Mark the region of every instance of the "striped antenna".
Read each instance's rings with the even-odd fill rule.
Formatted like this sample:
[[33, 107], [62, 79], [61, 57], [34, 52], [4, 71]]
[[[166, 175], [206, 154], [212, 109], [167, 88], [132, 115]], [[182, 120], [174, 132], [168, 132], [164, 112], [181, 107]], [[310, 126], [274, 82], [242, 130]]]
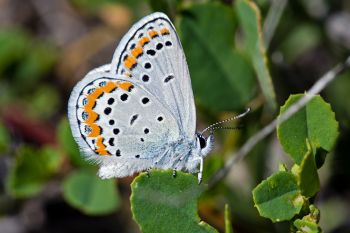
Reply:
[[[203, 134], [203, 133], [209, 130], [219, 129], [219, 127], [214, 127], [216, 126], [230, 121], [238, 119], [243, 117], [251, 111], [251, 108], [246, 108], [248, 109], [244, 112], [236, 116], [226, 119], [222, 121], [220, 121], [210, 125], [201, 132], [202, 136]], [[223, 129], [226, 127], [220, 127]]]

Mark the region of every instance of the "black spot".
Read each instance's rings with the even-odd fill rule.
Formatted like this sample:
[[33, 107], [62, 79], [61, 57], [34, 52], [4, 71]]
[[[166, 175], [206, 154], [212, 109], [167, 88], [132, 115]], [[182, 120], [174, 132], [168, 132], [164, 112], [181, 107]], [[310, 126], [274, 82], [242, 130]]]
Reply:
[[121, 155], [121, 153], [119, 149], [117, 149], [116, 152], [116, 156], [120, 157]]
[[108, 107], [104, 109], [104, 113], [107, 115], [109, 115], [111, 113], [112, 109], [109, 107]]
[[145, 74], [145, 75], [142, 76], [142, 81], [147, 82], [149, 81], [149, 76]]
[[143, 142], [144, 142], [144, 138], [140, 138], [140, 141]]
[[146, 62], [144, 66], [146, 69], [150, 69], [151, 67], [151, 63], [147, 62], [147, 64]]
[[128, 95], [124, 93], [124, 94], [121, 95], [120, 98], [122, 101], [126, 101], [128, 97]]
[[134, 42], [130, 47], [131, 50], [135, 48], [136, 46], [136, 44]]
[[143, 37], [144, 34], [142, 33], [140, 33], [138, 37], [139, 38]]
[[147, 128], [145, 128], [144, 131], [145, 134], [148, 134], [149, 133], [149, 129]]
[[175, 77], [172, 75], [170, 75], [168, 76], [164, 79], [165, 84], [166, 83], [173, 79]]
[[128, 57], [127, 53], [125, 56], [124, 54], [123, 61], [125, 61]]
[[103, 81], [99, 83], [100, 88], [101, 87], [105, 86], [107, 82], [105, 81]]
[[115, 98], [109, 98], [108, 100], [108, 104], [111, 105], [113, 104], [115, 100], [113, 99]]
[[206, 140], [201, 136], [199, 136], [199, 140], [201, 149], [204, 149], [202, 148], [206, 147]]
[[135, 155], [135, 158], [140, 158], [140, 155]]
[[108, 142], [110, 146], [114, 146], [114, 138], [110, 138]]
[[136, 114], [132, 116], [130, 121], [130, 125], [132, 125], [138, 117], [138, 114]]
[[154, 56], [156, 53], [156, 51], [151, 49], [149, 51], [148, 49], [146, 53], [149, 55]]
[[129, 92], [133, 91], [131, 90], [134, 89], [134, 86], [132, 85], [128, 88], [128, 92]]
[[95, 139], [92, 139], [92, 143], [95, 144]]
[[158, 121], [162, 121], [163, 119], [162, 115], [161, 117], [160, 115], [157, 119]]
[[84, 128], [85, 133], [90, 133], [92, 131], [91, 127], [87, 126], [86, 124]]
[[151, 26], [147, 28], [149, 29], [147, 30], [150, 30], [155, 29], [153, 28], [155, 27]]
[[88, 113], [84, 111], [82, 114], [82, 119], [85, 120], [88, 118], [89, 114]]
[[162, 43], [158, 43], [156, 46], [157, 51], [158, 50], [161, 50], [163, 48], [163, 44]]
[[142, 99], [142, 103], [145, 104], [147, 104], [149, 102], [149, 98], [145, 97]]
[[166, 41], [165, 44], [167, 46], [171, 46], [172, 44], [172, 42], [170, 41]]
[[109, 120], [109, 125], [114, 125], [115, 123], [115, 121], [113, 120]]
[[95, 88], [92, 88], [88, 90], [87, 93], [90, 94], [94, 92], [95, 90]]
[[114, 128], [116, 129], [113, 129], [113, 132], [115, 135], [119, 134], [120, 130], [118, 128]]

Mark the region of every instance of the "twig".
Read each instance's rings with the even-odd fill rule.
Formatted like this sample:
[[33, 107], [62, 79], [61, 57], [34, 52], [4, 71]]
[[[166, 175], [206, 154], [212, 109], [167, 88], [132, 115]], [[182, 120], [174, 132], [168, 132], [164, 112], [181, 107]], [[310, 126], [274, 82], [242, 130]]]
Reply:
[[319, 93], [332, 81], [343, 71], [350, 66], [350, 55], [345, 62], [337, 65], [332, 69], [322, 76], [306, 93], [302, 98], [290, 107], [282, 114], [249, 139], [240, 149], [239, 151], [226, 162], [224, 167], [214, 174], [209, 183], [208, 187], [210, 188], [217, 184], [221, 179], [225, 177], [230, 170], [236, 163], [242, 159], [252, 150], [254, 146], [268, 135], [274, 131], [277, 125], [283, 122], [288, 119], [297, 112], [309, 102], [315, 95]]

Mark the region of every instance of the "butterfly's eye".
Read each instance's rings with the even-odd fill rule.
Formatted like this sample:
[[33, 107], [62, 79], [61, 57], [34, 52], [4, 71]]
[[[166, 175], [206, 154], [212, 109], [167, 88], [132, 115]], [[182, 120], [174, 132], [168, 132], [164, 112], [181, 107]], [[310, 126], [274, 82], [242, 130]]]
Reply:
[[201, 149], [205, 148], [206, 146], [206, 140], [201, 136], [199, 136], [199, 140]]

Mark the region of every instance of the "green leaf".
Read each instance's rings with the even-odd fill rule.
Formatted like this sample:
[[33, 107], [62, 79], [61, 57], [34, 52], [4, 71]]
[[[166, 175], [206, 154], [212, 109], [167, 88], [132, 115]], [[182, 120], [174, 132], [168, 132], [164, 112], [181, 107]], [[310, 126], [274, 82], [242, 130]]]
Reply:
[[234, 49], [233, 44], [234, 40], [233, 36], [236, 28], [236, 22], [233, 9], [217, 3], [207, 3], [194, 5], [186, 11], [181, 20], [179, 26], [179, 31], [189, 66], [193, 86], [194, 94], [198, 98], [198, 102], [205, 107], [214, 111], [230, 110], [240, 108], [251, 98], [255, 90], [253, 73], [251, 67], [239, 53]]
[[21, 58], [21, 64], [16, 71], [16, 82], [20, 83], [25, 86], [27, 85], [34, 84], [45, 75], [52, 70], [53, 66], [57, 60], [57, 51], [53, 44], [41, 41], [32, 41], [30, 45], [30, 50], [26, 56]]
[[85, 160], [83, 158], [84, 155], [81, 155], [77, 144], [74, 140], [73, 136], [72, 135], [68, 120], [66, 118], [62, 118], [58, 126], [57, 133], [57, 137], [60, 145], [63, 149], [69, 156], [73, 164], [77, 166], [89, 167], [93, 167], [95, 165], [90, 164]]
[[6, 68], [16, 62], [20, 60], [25, 56], [28, 51], [29, 44], [28, 41], [29, 39], [27, 34], [20, 30], [16, 29], [3, 29], [1, 30], [0, 31], [0, 74], [3, 73]]
[[43, 185], [50, 177], [53, 174], [58, 170], [61, 163], [62, 156], [60, 155], [58, 151], [50, 147], [45, 147], [41, 149], [35, 149], [28, 146], [24, 146], [18, 149], [14, 166], [11, 170], [9, 175], [7, 179], [7, 188], [10, 193], [14, 196], [20, 198], [27, 198], [32, 196], [36, 194], [41, 191]]
[[148, 0], [150, 5], [153, 10], [157, 12], [158, 11], [163, 12], [168, 15], [171, 19], [173, 19], [179, 6], [182, 4], [183, 0]]
[[[324, 101], [321, 96], [315, 96], [307, 105], [283, 123], [278, 125], [277, 132], [279, 140], [285, 152], [289, 154], [296, 163], [300, 165], [304, 158], [308, 150], [306, 140], [309, 140], [314, 155], [316, 155], [317, 150], [321, 149], [329, 152], [335, 143], [338, 135], [338, 123], [335, 119], [335, 115], [329, 104]], [[296, 95], [291, 95], [286, 102], [284, 106], [281, 107], [280, 111], [280, 115], [286, 111], [290, 106], [304, 96], [303, 94], [298, 94]]]
[[261, 21], [261, 16], [260, 12], [258, 8], [253, 1], [247, 0], [236, 0], [235, 3], [235, 7], [244, 35], [244, 42], [249, 56], [251, 60], [259, 81], [263, 93], [267, 101], [268, 106], [273, 110], [277, 109], [276, 108], [276, 100], [275, 93], [270, 73], [267, 62], [266, 50], [263, 39]]
[[112, 179], [103, 180], [98, 177], [94, 171], [89, 170], [85, 169], [81, 169], [71, 174], [64, 180], [63, 187], [63, 191], [64, 197], [67, 202], [73, 206], [86, 214], [93, 215], [97, 215], [108, 214], [114, 212], [119, 207], [120, 203], [120, 198], [118, 192], [117, 193], [116, 180]]
[[318, 46], [322, 39], [322, 33], [319, 29], [319, 25], [305, 24], [299, 23], [297, 27], [290, 31], [287, 37], [286, 35], [286, 39], [281, 45], [281, 50], [287, 63], [291, 63], [295, 62], [298, 58], [309, 50]]
[[1, 121], [0, 122], [0, 153], [2, 153], [7, 152], [9, 148], [11, 143], [10, 138], [9, 132], [8, 131], [4, 125], [3, 125]]
[[317, 169], [313, 154], [311, 148], [309, 148], [309, 150], [301, 163], [300, 168], [297, 164], [298, 168], [296, 173], [298, 184], [300, 188], [302, 195], [309, 198], [309, 197], [313, 197], [320, 189], [320, 183], [317, 171]]
[[176, 178], [172, 178], [172, 171], [152, 171], [149, 178], [146, 174], [139, 175], [133, 182], [131, 186], [132, 190], [131, 201], [131, 206], [134, 219], [139, 225], [143, 233], [184, 233], [191, 232], [202, 233], [200, 232], [212, 233], [217, 232], [214, 228], [199, 219], [197, 212], [197, 200], [202, 191], [201, 187], [197, 183], [197, 178], [190, 174], [178, 172]]
[[230, 209], [228, 204], [225, 204], [225, 233], [233, 233], [232, 225], [231, 220], [231, 216]]
[[304, 199], [298, 186], [296, 177], [292, 173], [288, 172], [281, 171], [272, 175], [266, 180], [260, 183], [253, 191], [253, 197], [255, 206], [258, 210], [260, 215], [267, 218], [271, 219], [273, 222], [277, 222], [292, 219], [295, 215], [299, 213], [304, 203]]

